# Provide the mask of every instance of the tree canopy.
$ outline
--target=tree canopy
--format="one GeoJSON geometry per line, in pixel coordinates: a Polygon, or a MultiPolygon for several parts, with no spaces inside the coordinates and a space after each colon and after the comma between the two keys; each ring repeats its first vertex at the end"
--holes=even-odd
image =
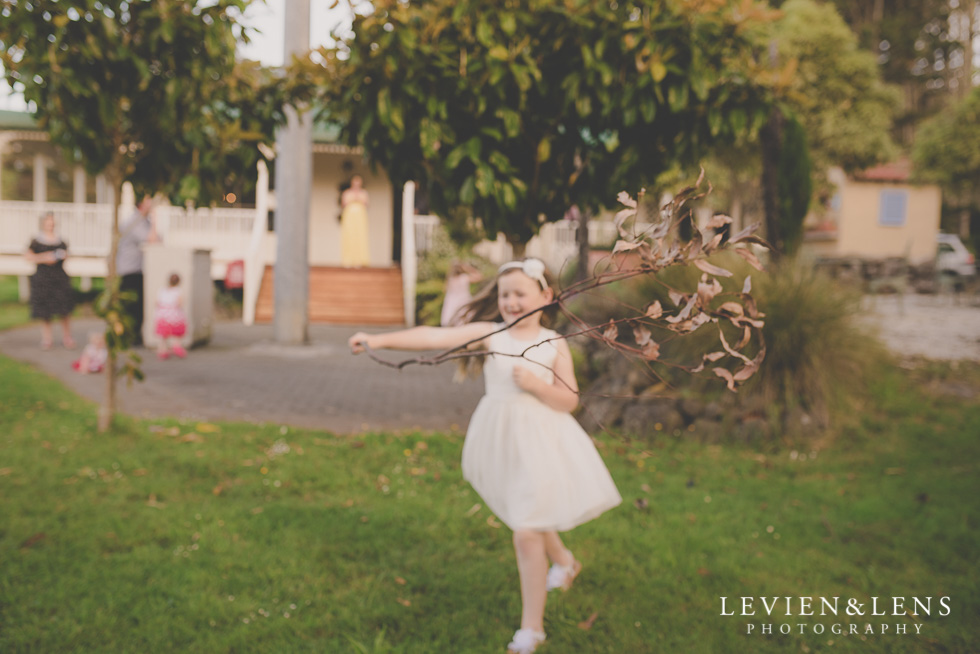
{"type": "Polygon", "coordinates": [[[22,91],[43,130],[92,174],[105,173],[119,182],[130,179],[138,187],[206,204],[222,196],[228,172],[247,165],[251,175],[258,155],[256,140],[272,141],[276,125],[281,121],[285,88],[267,72],[249,63],[235,65],[236,40],[248,38],[236,21],[249,0],[213,0],[134,2],[125,0],[85,1],[29,0],[25,2],[4,1],[0,14],[0,53],[9,85],[22,91]]]}
{"type": "Polygon", "coordinates": [[[348,142],[362,145],[370,159],[385,168],[395,181],[413,179],[423,183],[434,211],[448,217],[461,207],[482,220],[489,234],[501,231],[513,242],[524,242],[538,229],[540,216],[558,220],[574,203],[591,209],[611,203],[620,189],[636,189],[678,160],[691,162],[713,143],[746,138],[758,129],[767,116],[770,91],[780,74],[757,61],[752,32],[772,17],[769,10],[749,1],[735,3],[724,0],[696,3],[644,0],[623,3],[474,0],[438,0],[408,4],[394,0],[377,0],[372,14],[355,18],[350,35],[340,35],[337,48],[323,50],[323,102],[330,119],[340,122],[348,142]]]}
{"type": "Polygon", "coordinates": [[[914,168],[919,179],[939,183],[952,196],[953,204],[963,207],[980,207],[980,190],[978,186],[980,175],[980,88],[975,88],[963,101],[949,107],[924,124],[917,135],[913,151],[914,168]]]}
{"type": "Polygon", "coordinates": [[[831,4],[823,4],[810,0],[790,0],[782,5],[783,16],[775,25],[774,35],[781,60],[794,62],[796,72],[784,100],[805,129],[815,172],[822,176],[830,166],[837,165],[848,171],[860,170],[892,157],[897,153],[890,136],[893,113],[900,99],[896,91],[883,83],[873,54],[860,48],[856,37],[831,4]]]}

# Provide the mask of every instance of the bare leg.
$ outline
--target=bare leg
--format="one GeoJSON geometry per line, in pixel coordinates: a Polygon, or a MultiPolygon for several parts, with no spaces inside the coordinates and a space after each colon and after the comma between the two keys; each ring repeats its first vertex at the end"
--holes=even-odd
{"type": "Polygon", "coordinates": [[[545,544],[546,552],[549,559],[554,563],[567,567],[572,565],[574,558],[572,554],[565,546],[558,533],[554,531],[544,532],[545,544]]]}
{"type": "Polygon", "coordinates": [[[52,326],[50,320],[44,320],[41,325],[42,333],[42,340],[41,345],[42,349],[49,349],[51,346],[53,341],[52,326]]]}
{"type": "Polygon", "coordinates": [[[547,593],[546,584],[548,561],[545,549],[545,537],[543,532],[527,530],[516,530],[513,538],[521,585],[522,607],[521,628],[543,631],[543,618],[547,593]]]}
{"type": "Polygon", "coordinates": [[[65,348],[71,349],[76,346],[71,334],[70,323],[70,317],[66,315],[62,319],[62,342],[65,348]]]}

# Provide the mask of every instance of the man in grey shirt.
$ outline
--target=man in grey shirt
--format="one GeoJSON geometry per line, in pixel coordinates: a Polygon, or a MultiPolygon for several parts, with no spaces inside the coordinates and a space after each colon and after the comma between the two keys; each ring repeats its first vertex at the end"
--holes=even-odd
{"type": "Polygon", "coordinates": [[[159,241],[152,209],[153,205],[151,196],[145,194],[133,214],[121,225],[116,260],[117,273],[120,277],[120,292],[131,291],[136,293],[137,300],[124,304],[127,313],[133,318],[135,334],[134,346],[139,347],[143,344],[142,328],[144,319],[144,293],[142,244],[159,241]]]}

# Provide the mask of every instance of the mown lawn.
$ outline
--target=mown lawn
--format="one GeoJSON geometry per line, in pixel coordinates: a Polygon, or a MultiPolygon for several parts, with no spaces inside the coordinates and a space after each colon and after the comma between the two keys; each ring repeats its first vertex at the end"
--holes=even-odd
{"type": "MultiPolygon", "coordinates": [[[[365,434],[355,438],[274,426],[123,420],[116,435],[95,434],[95,409],[55,381],[5,357],[0,362],[0,652],[397,652],[402,653],[501,652],[518,623],[520,602],[509,532],[493,519],[459,474],[460,434],[365,434]]],[[[980,409],[974,402],[924,394],[920,377],[894,369],[881,376],[864,411],[822,447],[783,445],[762,451],[673,440],[660,441],[646,449],[607,436],[601,449],[626,501],[623,505],[566,537],[586,567],[572,591],[549,602],[546,620],[550,653],[739,652],[971,652],[980,640],[980,586],[978,582],[980,409]],[[842,597],[839,616],[786,617],[783,603],[772,617],[721,616],[721,596],[738,609],[740,597],[842,597]],[[871,597],[933,598],[930,616],[869,616],[871,597]],[[845,614],[848,597],[866,606],[864,617],[845,614]],[[853,626],[861,628],[858,635],[834,635],[834,625],[853,626]],[[940,597],[949,597],[950,615],[941,615],[940,597]],[[774,635],[761,635],[762,624],[773,624],[774,635]],[[792,635],[779,635],[781,624],[791,625],[792,635]]]]}

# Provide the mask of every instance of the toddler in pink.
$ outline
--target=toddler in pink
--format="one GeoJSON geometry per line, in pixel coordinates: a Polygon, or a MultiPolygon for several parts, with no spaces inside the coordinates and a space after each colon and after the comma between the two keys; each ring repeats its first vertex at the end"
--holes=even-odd
{"type": "Polygon", "coordinates": [[[155,332],[160,338],[157,353],[159,359],[168,359],[171,353],[178,357],[182,358],[186,356],[186,351],[180,344],[179,339],[186,333],[186,322],[180,285],[180,276],[174,272],[169,279],[169,285],[158,292],[156,302],[156,313],[155,332]]]}

